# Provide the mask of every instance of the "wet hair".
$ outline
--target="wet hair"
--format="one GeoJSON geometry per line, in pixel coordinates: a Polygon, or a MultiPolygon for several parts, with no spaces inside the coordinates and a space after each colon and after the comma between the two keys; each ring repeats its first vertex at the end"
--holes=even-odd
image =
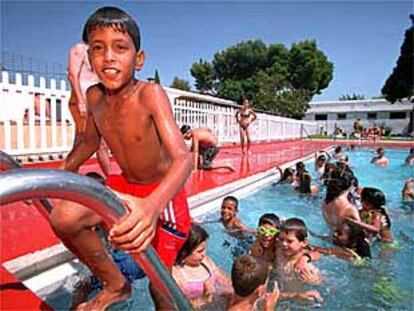
{"type": "Polygon", "coordinates": [[[267,224],[277,227],[275,228],[280,228],[280,220],[278,216],[273,213],[268,213],[262,215],[259,220],[258,225],[259,226],[266,224],[267,224]]]}
{"type": "Polygon", "coordinates": [[[207,240],[209,236],[208,234],[201,226],[197,225],[193,225],[190,230],[189,236],[188,237],[178,254],[176,259],[175,262],[177,265],[183,265],[184,263],[184,259],[188,257],[200,244],[207,240]]]}
{"type": "Polygon", "coordinates": [[[128,14],[124,11],[116,7],[107,6],[98,9],[89,17],[84,26],[82,36],[83,41],[87,44],[89,43],[89,34],[94,30],[101,28],[110,27],[117,31],[127,32],[133,41],[136,51],[139,51],[141,47],[141,41],[139,28],[135,20],[128,14]]]}
{"type": "Polygon", "coordinates": [[[299,186],[297,187],[297,191],[302,194],[311,194],[311,178],[310,174],[306,171],[302,171],[299,176],[299,186]]]}
{"type": "Polygon", "coordinates": [[[302,243],[307,237],[308,236],[306,224],[305,225],[304,221],[298,218],[290,218],[281,223],[281,232],[288,234],[288,233],[293,232],[298,240],[302,243]]]}
{"type": "Polygon", "coordinates": [[[105,183],[105,178],[100,174],[96,172],[90,172],[85,175],[85,176],[91,178],[104,185],[105,183]]]}
{"type": "Polygon", "coordinates": [[[296,169],[298,173],[299,172],[303,170],[305,170],[305,164],[301,161],[298,162],[294,165],[296,165],[296,169]]]}
{"type": "Polygon", "coordinates": [[[231,276],[232,283],[234,290],[237,295],[242,297],[246,297],[253,293],[259,286],[265,284],[266,280],[268,276],[268,266],[261,260],[250,255],[245,255],[236,259],[232,265],[231,276]]]}
{"type": "Polygon", "coordinates": [[[346,225],[350,226],[349,239],[349,243],[346,245],[342,245],[344,246],[353,249],[360,257],[364,258],[366,257],[371,258],[371,252],[370,245],[366,238],[365,233],[365,231],[360,227],[354,224],[347,222],[346,225]]]}
{"type": "Polygon", "coordinates": [[[385,154],[385,152],[383,148],[382,147],[378,147],[380,148],[377,148],[376,152],[381,155],[385,154]]]}
{"type": "Polygon", "coordinates": [[[414,154],[414,147],[410,148],[409,152],[410,154],[414,154]]]}
{"type": "Polygon", "coordinates": [[[316,162],[321,162],[321,161],[325,162],[327,159],[325,155],[323,154],[322,154],[318,156],[316,162]]]}
{"type": "Polygon", "coordinates": [[[191,131],[191,127],[190,126],[185,124],[186,125],[182,125],[180,129],[180,130],[183,135],[186,134],[190,129],[191,131]]]}
{"type": "Polygon", "coordinates": [[[368,187],[364,187],[361,193],[361,201],[364,201],[372,205],[375,209],[379,209],[386,204],[386,198],[384,194],[381,190],[374,188],[368,187]]]}
{"type": "Polygon", "coordinates": [[[327,190],[326,192],[325,203],[329,203],[335,199],[346,190],[350,188],[354,176],[351,170],[350,171],[336,167],[330,172],[329,176],[326,181],[327,190]]]}
{"type": "Polygon", "coordinates": [[[223,199],[223,203],[225,201],[233,201],[235,204],[236,209],[238,209],[238,207],[239,203],[237,198],[233,196],[227,196],[223,199]]]}
{"type": "Polygon", "coordinates": [[[334,150],[335,153],[340,153],[342,151],[342,147],[341,146],[337,146],[334,150]]]}
{"type": "Polygon", "coordinates": [[[282,176],[281,177],[280,182],[282,182],[286,181],[289,177],[293,177],[294,173],[294,169],[292,168],[286,168],[283,172],[282,176]]]}

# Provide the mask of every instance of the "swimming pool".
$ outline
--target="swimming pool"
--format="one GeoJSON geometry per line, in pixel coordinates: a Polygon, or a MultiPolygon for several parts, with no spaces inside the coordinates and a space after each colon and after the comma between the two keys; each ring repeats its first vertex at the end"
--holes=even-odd
{"type": "MultiPolygon", "coordinates": [[[[316,264],[325,276],[325,283],[318,288],[324,299],[323,304],[302,304],[290,301],[279,302],[277,310],[307,310],[315,308],[323,310],[413,310],[414,284],[414,247],[413,242],[404,241],[400,231],[414,239],[414,207],[401,202],[401,189],[406,178],[414,176],[414,169],[402,166],[408,149],[385,149],[392,165],[384,169],[373,166],[369,162],[373,154],[366,149],[361,148],[348,153],[355,173],[358,177],[361,186],[374,186],[383,190],[387,196],[389,211],[392,222],[392,231],[401,248],[400,250],[390,250],[377,244],[373,246],[373,258],[371,266],[358,267],[348,262],[332,257],[324,257],[316,264]]],[[[327,234],[328,230],[321,213],[323,191],[317,198],[299,197],[288,185],[278,185],[264,188],[240,200],[239,216],[248,226],[255,228],[259,218],[263,213],[274,212],[281,218],[298,217],[304,219],[308,227],[313,231],[320,234],[327,234]]],[[[234,257],[243,253],[249,241],[241,242],[229,236],[218,222],[203,225],[210,235],[208,255],[229,274],[234,257]]],[[[147,290],[148,280],[142,280],[134,283],[133,298],[127,302],[113,306],[110,310],[153,310],[152,303],[147,290]]],[[[219,218],[218,206],[215,212],[203,216],[202,220],[214,220],[219,218]]],[[[327,242],[311,237],[310,240],[312,244],[328,246],[327,242]]],[[[57,300],[63,301],[59,295],[46,300],[55,307],[57,300]]],[[[307,162],[307,168],[315,176],[312,162],[307,162]]]]}

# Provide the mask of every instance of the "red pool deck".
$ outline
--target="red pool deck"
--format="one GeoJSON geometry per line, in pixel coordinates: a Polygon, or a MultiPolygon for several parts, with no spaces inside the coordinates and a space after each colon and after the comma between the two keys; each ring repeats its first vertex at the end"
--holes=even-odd
{"type": "MultiPolygon", "coordinates": [[[[218,162],[228,162],[235,168],[235,172],[229,172],[225,170],[201,171],[192,174],[186,184],[186,189],[189,196],[262,172],[276,166],[311,154],[319,150],[327,148],[340,143],[336,141],[317,141],[298,140],[294,141],[287,141],[256,144],[252,145],[251,154],[242,158],[240,146],[227,146],[222,148],[217,158],[218,162]]],[[[59,243],[58,238],[54,235],[47,222],[38,212],[35,207],[25,205],[19,202],[2,207],[0,211],[1,223],[0,239],[1,239],[0,257],[2,263],[12,259],[59,243]]],[[[0,292],[0,310],[44,310],[48,307],[21,284],[2,267],[0,275],[1,279],[0,292]]],[[[81,173],[100,170],[95,160],[91,160],[81,167],[81,173]]],[[[26,167],[56,168],[60,162],[47,163],[27,165],[26,167]]],[[[120,171],[114,162],[113,167],[115,172],[120,171]]],[[[393,146],[401,146],[401,144],[393,144],[393,146]]],[[[406,148],[408,145],[402,144],[406,148]]]]}

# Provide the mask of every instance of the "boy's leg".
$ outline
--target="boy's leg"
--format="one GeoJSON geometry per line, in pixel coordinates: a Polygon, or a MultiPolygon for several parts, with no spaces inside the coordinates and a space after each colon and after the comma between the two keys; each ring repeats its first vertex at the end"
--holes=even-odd
{"type": "Polygon", "coordinates": [[[86,265],[91,269],[91,271],[101,279],[104,285],[104,289],[91,301],[85,304],[80,305],[78,309],[103,310],[111,304],[126,299],[130,296],[130,286],[115,264],[110,258],[103,244],[95,232],[94,227],[101,223],[101,218],[96,214],[85,207],[76,203],[66,201],[62,201],[53,208],[51,216],[52,225],[55,232],[61,239],[67,248],[86,265]]]}

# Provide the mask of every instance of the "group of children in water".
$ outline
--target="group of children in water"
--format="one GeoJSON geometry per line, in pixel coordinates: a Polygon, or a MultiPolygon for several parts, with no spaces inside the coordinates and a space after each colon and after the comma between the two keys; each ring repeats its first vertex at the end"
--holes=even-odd
{"type": "MultiPolygon", "coordinates": [[[[173,269],[173,276],[196,309],[213,303],[229,310],[251,310],[259,302],[265,310],[274,310],[277,300],[292,299],[323,301],[318,290],[297,291],[299,284],[318,285],[323,282],[323,275],[312,263],[324,255],[332,256],[362,264],[371,257],[371,245],[374,239],[383,243],[393,242],[391,231],[391,221],[385,208],[386,200],[384,193],[379,189],[368,187],[360,187],[346,156],[339,146],[332,155],[324,151],[316,155],[315,169],[320,179],[320,185],[327,188],[322,210],[325,219],[331,229],[331,236],[319,238],[331,240],[333,247],[310,245],[308,239],[309,232],[303,220],[299,218],[290,218],[282,221],[275,213],[266,213],[261,216],[256,230],[249,228],[237,217],[238,209],[238,199],[232,196],[225,197],[222,203],[220,222],[229,234],[240,239],[252,233],[256,238],[243,255],[237,257],[233,263],[230,279],[206,254],[208,234],[199,223],[193,224],[189,237],[179,254],[173,269]],[[278,282],[283,283],[283,291],[279,291],[278,282]],[[347,212],[347,208],[352,208],[355,214],[347,212]],[[328,160],[337,159],[336,164],[328,160]]],[[[296,169],[286,168],[281,174],[281,178],[278,183],[287,183],[292,185],[298,193],[311,195],[316,192],[311,184],[311,176],[303,162],[297,162],[296,169]]],[[[407,193],[414,193],[412,187],[414,179],[409,179],[405,186],[407,193]]],[[[412,148],[406,162],[414,164],[414,148],[412,148]]],[[[378,148],[376,157],[385,158],[383,148],[378,148]]]]}

